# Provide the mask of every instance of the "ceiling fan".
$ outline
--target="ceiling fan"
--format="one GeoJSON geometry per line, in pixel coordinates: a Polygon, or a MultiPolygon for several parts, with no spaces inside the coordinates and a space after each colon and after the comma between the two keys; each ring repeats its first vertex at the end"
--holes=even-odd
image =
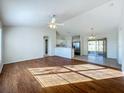
{"type": "Polygon", "coordinates": [[[63,26],[65,24],[61,23],[57,23],[56,20],[56,15],[52,15],[51,19],[48,25],[50,27],[48,28],[55,29],[58,27],[56,26],[63,26]]]}

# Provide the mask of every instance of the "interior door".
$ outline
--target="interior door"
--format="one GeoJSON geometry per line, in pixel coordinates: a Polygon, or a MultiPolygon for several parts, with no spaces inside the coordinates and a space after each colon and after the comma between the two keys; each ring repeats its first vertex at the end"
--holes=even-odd
{"type": "Polygon", "coordinates": [[[44,56],[48,56],[48,51],[49,41],[48,36],[44,36],[44,56]]]}

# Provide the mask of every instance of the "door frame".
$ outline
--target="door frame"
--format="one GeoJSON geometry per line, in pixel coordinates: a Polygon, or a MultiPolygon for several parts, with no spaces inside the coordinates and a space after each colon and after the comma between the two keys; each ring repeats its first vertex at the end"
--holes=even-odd
{"type": "MultiPolygon", "coordinates": [[[[88,42],[91,41],[98,41],[103,40],[104,45],[103,43],[104,46],[103,49],[104,54],[103,57],[107,58],[107,38],[102,38],[100,39],[88,40],[88,42]]],[[[88,51],[88,47],[89,47],[87,42],[87,51],[88,51]]],[[[88,53],[89,52],[87,52],[87,53],[88,53]]]]}
{"type": "Polygon", "coordinates": [[[44,58],[45,56],[49,56],[49,37],[47,36],[43,36],[43,54],[44,58]],[[44,40],[48,40],[47,43],[47,55],[46,52],[46,41],[44,40]]]}

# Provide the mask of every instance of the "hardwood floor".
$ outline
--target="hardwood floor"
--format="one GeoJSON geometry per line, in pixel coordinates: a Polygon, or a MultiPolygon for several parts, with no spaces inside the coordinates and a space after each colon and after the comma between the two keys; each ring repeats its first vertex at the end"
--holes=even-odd
{"type": "Polygon", "coordinates": [[[0,93],[124,93],[124,74],[119,71],[118,70],[102,66],[99,65],[89,64],[88,63],[76,60],[71,60],[63,58],[57,57],[48,57],[46,58],[31,60],[17,63],[9,64],[5,65],[3,69],[2,73],[0,76],[0,93]]]}

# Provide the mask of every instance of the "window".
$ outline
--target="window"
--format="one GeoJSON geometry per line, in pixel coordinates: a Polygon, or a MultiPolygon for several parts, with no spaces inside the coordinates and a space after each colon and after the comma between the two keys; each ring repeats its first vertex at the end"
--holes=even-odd
{"type": "Polygon", "coordinates": [[[107,51],[106,47],[107,49],[107,40],[105,39],[100,39],[96,40],[89,40],[88,43],[88,54],[91,55],[99,55],[106,56],[107,51]]]}

